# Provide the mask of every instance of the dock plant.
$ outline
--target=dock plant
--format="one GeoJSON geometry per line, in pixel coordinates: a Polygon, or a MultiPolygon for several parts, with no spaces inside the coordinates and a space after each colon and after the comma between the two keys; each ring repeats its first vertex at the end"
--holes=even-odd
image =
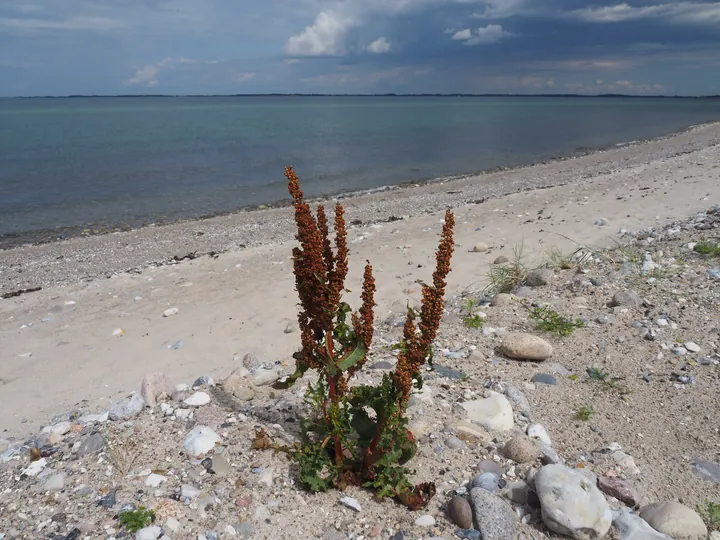
{"type": "Polygon", "coordinates": [[[290,448],[276,448],[290,453],[298,463],[300,482],[310,490],[319,491],[351,485],[373,488],[379,497],[394,497],[414,510],[424,507],[436,491],[432,482],[414,485],[404,464],[416,453],[416,442],[407,427],[407,408],[412,389],[422,389],[422,368],[431,360],[432,348],[443,313],[446,281],[454,248],[453,237],[454,217],[451,211],[446,212],[431,284],[422,283],[422,302],[419,311],[408,308],[395,371],[385,374],[378,385],[351,385],[351,381],[366,363],[374,332],[375,284],[372,265],[368,261],[364,270],[360,309],[354,313],[343,298],[348,267],[347,232],[343,206],[337,203],[334,214],[334,249],[331,241],[329,221],[323,205],[318,205],[315,214],[304,199],[297,176],[291,166],[285,172],[294,206],[298,245],[292,252],[294,274],[300,303],[298,318],[301,342],[301,349],[293,355],[296,362],[295,372],[274,385],[276,389],[289,388],[310,369],[318,373],[317,383],[309,386],[305,397],[313,413],[301,423],[303,441],[290,448]]]}

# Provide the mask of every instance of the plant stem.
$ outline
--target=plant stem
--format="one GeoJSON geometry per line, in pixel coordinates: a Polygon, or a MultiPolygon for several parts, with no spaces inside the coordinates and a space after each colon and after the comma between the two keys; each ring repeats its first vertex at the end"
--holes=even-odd
{"type": "MultiPolygon", "coordinates": [[[[339,375],[329,377],[329,396],[334,406],[338,407],[337,384],[339,375]]],[[[336,465],[341,465],[343,460],[343,454],[341,441],[339,435],[335,435],[334,439],[335,447],[335,458],[336,465]]],[[[326,332],[326,343],[329,356],[328,361],[334,363],[334,348],[332,332],[326,332]]],[[[332,425],[329,419],[329,425],[332,425]]]]}
{"type": "Polygon", "coordinates": [[[364,471],[367,472],[372,465],[372,459],[379,443],[383,432],[385,428],[386,419],[384,413],[378,420],[376,424],[376,431],[374,436],[364,455],[363,464],[364,471]]]}

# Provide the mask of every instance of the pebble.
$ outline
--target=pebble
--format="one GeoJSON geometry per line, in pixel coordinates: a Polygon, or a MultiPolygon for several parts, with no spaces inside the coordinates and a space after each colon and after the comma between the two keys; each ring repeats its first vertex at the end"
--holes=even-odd
{"type": "Polygon", "coordinates": [[[500,475],[503,473],[501,468],[499,473],[493,472],[485,472],[475,477],[472,482],[472,488],[481,488],[494,494],[498,490],[500,479],[500,475]]]}
{"type": "Polygon", "coordinates": [[[546,429],[543,425],[539,424],[529,424],[527,428],[526,433],[530,438],[538,439],[550,447],[552,444],[550,437],[546,429]]]}
{"type": "Polygon", "coordinates": [[[179,309],[175,307],[171,308],[170,308],[164,311],[163,316],[164,317],[171,317],[175,315],[179,312],[179,309]]]}
{"type": "Polygon", "coordinates": [[[640,510],[640,517],[646,521],[654,529],[659,532],[675,538],[683,538],[701,536],[706,536],[708,532],[705,524],[700,516],[692,509],[676,501],[654,503],[640,510]]]}
{"type": "Polygon", "coordinates": [[[148,475],[144,482],[145,485],[151,487],[159,487],[163,483],[167,481],[166,477],[156,473],[152,473],[148,475]]]}
{"type": "Polygon", "coordinates": [[[619,467],[628,475],[638,475],[642,471],[637,467],[633,457],[620,450],[616,450],[611,455],[614,460],[619,467]]]}
{"type": "Polygon", "coordinates": [[[222,440],[214,430],[206,426],[195,426],[186,437],[184,441],[184,447],[186,451],[190,456],[195,457],[205,453],[214,448],[216,443],[220,443],[222,440]]]}
{"type": "Polygon", "coordinates": [[[455,495],[450,501],[448,505],[448,516],[453,523],[462,529],[471,529],[473,525],[472,510],[469,503],[465,497],[455,495]]]}
{"type": "Polygon", "coordinates": [[[503,474],[503,470],[501,466],[497,462],[489,460],[482,460],[477,464],[476,469],[482,472],[490,472],[496,474],[499,478],[503,474]]]}
{"type": "Polygon", "coordinates": [[[223,381],[222,386],[224,391],[232,395],[237,399],[241,401],[251,401],[255,396],[255,391],[247,386],[243,377],[236,373],[232,373],[223,381]]]}
{"type": "Polygon", "coordinates": [[[427,514],[420,517],[415,520],[415,525],[422,527],[430,527],[435,525],[436,521],[434,517],[427,514]]]}
{"type": "Polygon", "coordinates": [[[184,404],[192,406],[202,406],[210,403],[211,399],[207,393],[202,391],[198,391],[189,397],[183,400],[184,404]]]}
{"type": "Polygon", "coordinates": [[[77,457],[82,457],[88,455],[97,453],[104,448],[105,441],[101,433],[93,433],[85,438],[80,445],[76,453],[77,457]]]}
{"type": "Polygon", "coordinates": [[[61,491],[65,486],[66,475],[64,472],[60,472],[48,477],[44,485],[44,489],[48,491],[61,491]]]}
{"type": "Polygon", "coordinates": [[[614,294],[611,302],[611,306],[621,306],[632,307],[641,305],[641,300],[637,292],[633,290],[627,291],[620,291],[614,294]]]}
{"type": "Polygon", "coordinates": [[[611,320],[610,316],[606,315],[601,315],[596,318],[596,322],[599,324],[603,325],[607,324],[611,322],[611,320]]]}
{"type": "Polygon", "coordinates": [[[505,489],[505,493],[508,499],[514,503],[519,505],[523,505],[527,504],[529,491],[528,484],[523,481],[515,481],[508,484],[505,489]]]}
{"type": "Polygon", "coordinates": [[[356,499],[349,496],[342,496],[340,499],[340,503],[349,508],[357,512],[361,512],[362,510],[361,506],[356,499]]]}
{"type": "Polygon", "coordinates": [[[531,382],[535,383],[539,383],[549,385],[556,385],[557,381],[555,377],[551,375],[542,373],[537,373],[531,378],[531,382]]]}
{"type": "Polygon", "coordinates": [[[462,539],[469,540],[482,540],[482,535],[479,531],[472,529],[460,529],[455,532],[455,536],[462,539]]]}
{"type": "Polygon", "coordinates": [[[672,540],[672,538],[655,530],[643,519],[632,513],[626,508],[617,509],[612,511],[613,518],[613,525],[617,531],[619,540],[672,540]]]}
{"type": "Polygon", "coordinates": [[[472,250],[473,252],[480,253],[488,251],[489,247],[487,243],[481,242],[477,242],[474,246],[472,250]]]}
{"type": "Polygon", "coordinates": [[[204,375],[195,380],[192,386],[193,388],[197,388],[203,386],[215,386],[215,383],[212,377],[204,375]]]}
{"type": "Polygon", "coordinates": [[[460,450],[466,448],[466,443],[460,439],[454,436],[449,436],[445,441],[445,446],[450,449],[456,450],[460,450]]]}
{"type": "Polygon", "coordinates": [[[494,307],[498,307],[502,306],[509,305],[516,301],[516,297],[514,295],[506,293],[499,293],[494,296],[492,300],[490,305],[494,307]]]}
{"type": "Polygon", "coordinates": [[[525,333],[509,333],[504,337],[503,342],[500,348],[503,354],[513,359],[542,361],[552,356],[553,352],[552,346],[546,341],[540,337],[525,333]]]}
{"type": "Polygon", "coordinates": [[[552,270],[547,268],[540,268],[535,270],[530,271],[525,281],[525,284],[530,287],[538,287],[548,285],[554,278],[554,274],[552,270]]]}
{"type": "Polygon", "coordinates": [[[538,448],[532,439],[526,436],[516,436],[509,440],[505,445],[503,450],[506,457],[517,463],[529,463],[534,461],[538,458],[540,453],[538,448]]]}
{"type": "Polygon", "coordinates": [[[145,402],[141,395],[134,392],[126,397],[115,401],[111,404],[108,415],[110,420],[118,421],[119,420],[128,420],[138,415],[142,411],[145,406],[145,402]]]}
{"type": "Polygon", "coordinates": [[[493,264],[504,264],[509,262],[509,258],[503,255],[499,255],[493,262],[493,264]]]}
{"type": "Polygon", "coordinates": [[[685,350],[686,349],[691,352],[696,353],[700,352],[701,351],[701,347],[695,343],[691,341],[684,343],[685,350]]]}
{"type": "Polygon", "coordinates": [[[639,495],[630,483],[618,477],[613,477],[603,476],[598,478],[598,488],[603,492],[633,507],[638,506],[640,501],[639,495]]]}
{"type": "Polygon", "coordinates": [[[515,536],[517,525],[514,511],[508,503],[484,489],[474,487],[471,491],[471,504],[475,521],[482,536],[483,540],[513,540],[515,536]]]}
{"type": "Polygon", "coordinates": [[[148,526],[137,531],[135,535],[135,540],[157,540],[163,533],[162,527],[156,526],[148,526]]]}
{"type": "Polygon", "coordinates": [[[610,529],[612,518],[610,508],[603,495],[597,487],[597,479],[591,471],[584,469],[571,469],[561,464],[551,464],[541,468],[535,476],[534,480],[537,494],[540,501],[543,522],[552,531],[572,537],[578,540],[593,540],[604,537],[610,529]]]}
{"type": "Polygon", "coordinates": [[[104,496],[98,500],[97,505],[106,508],[110,509],[115,506],[116,502],[116,498],[117,488],[111,490],[104,496]]]}
{"type": "Polygon", "coordinates": [[[694,458],[691,462],[691,469],[694,474],[708,481],[720,484],[720,465],[709,461],[697,458],[694,458]]]}
{"type": "Polygon", "coordinates": [[[146,404],[151,407],[156,405],[158,396],[164,393],[169,395],[173,393],[173,388],[168,379],[165,373],[159,372],[147,374],[143,379],[141,385],[141,396],[146,404]]]}
{"type": "Polygon", "coordinates": [[[257,369],[251,374],[252,381],[255,386],[264,386],[269,385],[273,383],[278,380],[282,376],[279,372],[275,370],[257,369]]]}
{"type": "Polygon", "coordinates": [[[202,491],[196,487],[189,484],[183,484],[181,487],[181,497],[184,499],[189,499],[191,500],[197,497],[202,491]]]}
{"type": "Polygon", "coordinates": [[[488,397],[479,400],[467,401],[460,404],[463,409],[467,412],[468,418],[472,421],[477,423],[488,430],[505,431],[512,429],[514,425],[514,414],[511,405],[505,396],[496,392],[488,391],[488,397]]]}

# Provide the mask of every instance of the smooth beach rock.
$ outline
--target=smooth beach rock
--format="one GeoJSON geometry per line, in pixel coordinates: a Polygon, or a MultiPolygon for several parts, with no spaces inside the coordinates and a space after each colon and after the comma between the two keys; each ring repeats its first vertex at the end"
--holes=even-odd
{"type": "Polygon", "coordinates": [[[617,509],[612,511],[613,519],[612,523],[617,532],[619,540],[672,540],[671,537],[661,533],[652,528],[646,521],[626,508],[617,509]]]}
{"type": "Polygon", "coordinates": [[[171,317],[179,313],[179,309],[175,307],[171,308],[170,308],[164,311],[163,316],[166,317],[171,317]]]}
{"type": "Polygon", "coordinates": [[[550,437],[546,429],[543,425],[539,424],[529,424],[526,431],[527,435],[531,438],[538,439],[550,447],[552,444],[550,437]]]}
{"type": "Polygon", "coordinates": [[[615,293],[611,301],[611,306],[616,307],[620,306],[631,307],[639,306],[641,304],[641,300],[637,292],[633,290],[627,291],[620,291],[615,293]]]}
{"type": "Polygon", "coordinates": [[[546,341],[540,337],[525,333],[509,333],[504,338],[503,342],[500,347],[501,352],[510,358],[522,360],[528,360],[543,361],[552,356],[553,352],[552,346],[546,341]]]}
{"type": "Polygon", "coordinates": [[[499,486],[500,478],[503,472],[501,468],[498,472],[484,472],[475,477],[472,482],[472,488],[481,488],[493,493],[497,491],[499,486]]]}
{"type": "Polygon", "coordinates": [[[691,469],[694,474],[706,480],[720,484],[720,465],[709,461],[697,458],[691,460],[692,465],[691,469]]]}
{"type": "Polygon", "coordinates": [[[252,381],[255,386],[265,386],[273,383],[279,379],[281,375],[278,371],[274,370],[258,369],[251,374],[252,381]]]}
{"type": "Polygon", "coordinates": [[[528,501],[529,488],[527,483],[523,481],[516,481],[508,484],[505,489],[505,494],[508,499],[514,503],[520,505],[525,505],[528,501]]]}
{"type": "Polygon", "coordinates": [[[503,255],[499,255],[493,262],[493,264],[504,264],[509,262],[509,258],[503,255]]]}
{"type": "Polygon", "coordinates": [[[222,438],[211,428],[207,426],[195,426],[185,438],[184,443],[184,447],[186,451],[190,456],[195,457],[205,453],[214,448],[216,443],[220,443],[222,438]]]}
{"type": "Polygon", "coordinates": [[[148,526],[137,531],[134,536],[135,540],[156,540],[163,535],[163,529],[158,526],[148,526]]]}
{"type": "Polygon", "coordinates": [[[448,505],[448,516],[453,523],[462,529],[471,529],[473,525],[472,512],[471,506],[464,496],[454,496],[450,501],[448,505]]]}
{"type": "Polygon", "coordinates": [[[513,428],[514,422],[514,416],[512,408],[509,401],[503,395],[489,390],[487,398],[469,401],[460,404],[463,409],[467,412],[468,418],[472,421],[477,423],[486,429],[492,431],[506,431],[513,428]]]}
{"type": "Polygon", "coordinates": [[[231,373],[222,383],[222,389],[229,394],[241,401],[251,401],[255,396],[255,391],[247,386],[244,378],[235,373],[231,373]]]}
{"type": "Polygon", "coordinates": [[[640,513],[640,517],[646,521],[655,530],[674,538],[684,538],[700,536],[706,536],[708,531],[706,526],[701,517],[692,509],[676,501],[669,501],[667,502],[661,502],[649,505],[641,509],[640,513]]]}
{"type": "Polygon", "coordinates": [[[157,398],[163,393],[170,395],[173,393],[174,389],[170,383],[165,373],[159,372],[147,374],[143,379],[141,385],[141,395],[147,405],[152,407],[157,404],[157,398]]]}
{"type": "Polygon", "coordinates": [[[145,405],[144,399],[139,395],[133,392],[131,395],[113,402],[110,407],[109,412],[109,418],[114,421],[121,420],[126,420],[135,417],[141,412],[145,405]]]}
{"type": "Polygon", "coordinates": [[[516,301],[516,297],[514,295],[506,293],[499,293],[494,296],[491,302],[491,306],[495,307],[499,307],[511,304],[516,301]]]}
{"type": "Polygon", "coordinates": [[[639,503],[640,499],[639,495],[632,485],[627,481],[617,477],[602,476],[598,478],[598,488],[603,492],[635,508],[639,503]]]}
{"type": "Polygon", "coordinates": [[[513,540],[515,536],[517,525],[515,514],[512,508],[507,502],[484,489],[480,488],[473,488],[471,491],[471,505],[477,530],[481,532],[483,540],[513,540]]]}
{"type": "Polygon", "coordinates": [[[482,445],[488,444],[492,439],[492,438],[483,427],[467,420],[462,420],[451,424],[458,434],[461,434],[466,437],[471,437],[477,440],[478,443],[482,445]]]}
{"type": "Polygon", "coordinates": [[[66,475],[64,472],[60,472],[48,477],[44,485],[44,489],[48,491],[60,491],[65,488],[66,475]]]}
{"type": "Polygon", "coordinates": [[[96,453],[103,449],[105,444],[105,441],[101,433],[93,433],[84,439],[81,444],[76,454],[79,457],[96,453]]]}
{"type": "Polygon", "coordinates": [[[554,279],[554,275],[553,271],[547,268],[538,268],[540,269],[533,270],[529,272],[525,282],[526,285],[533,288],[547,285],[554,279]]]}
{"type": "Polygon", "coordinates": [[[539,449],[533,440],[526,436],[516,436],[509,440],[504,447],[503,452],[506,457],[517,463],[529,463],[534,461],[539,457],[540,453],[539,449]]]}
{"type": "Polygon", "coordinates": [[[536,491],[540,502],[543,522],[552,531],[581,540],[596,540],[605,536],[611,526],[612,516],[609,506],[603,495],[597,487],[597,479],[593,473],[584,469],[571,469],[559,463],[543,466],[534,477],[536,491]]]}
{"type": "Polygon", "coordinates": [[[474,252],[475,252],[479,253],[488,251],[489,247],[487,243],[482,242],[478,242],[480,243],[475,244],[472,250],[474,252]]]}
{"type": "Polygon", "coordinates": [[[184,404],[198,407],[210,403],[211,399],[207,393],[202,391],[198,391],[193,394],[189,397],[182,401],[184,404]]]}

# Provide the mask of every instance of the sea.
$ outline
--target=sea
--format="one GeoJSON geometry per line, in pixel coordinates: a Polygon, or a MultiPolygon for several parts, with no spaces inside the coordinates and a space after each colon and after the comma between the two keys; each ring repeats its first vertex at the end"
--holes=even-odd
{"type": "Polygon", "coordinates": [[[628,142],[670,134],[691,125],[720,119],[720,100],[684,98],[476,97],[409,97],[240,96],[234,97],[127,97],[0,99],[0,240],[63,237],[75,231],[126,228],[202,217],[287,199],[284,167],[293,164],[307,196],[332,195],[542,161],[628,142]]]}

